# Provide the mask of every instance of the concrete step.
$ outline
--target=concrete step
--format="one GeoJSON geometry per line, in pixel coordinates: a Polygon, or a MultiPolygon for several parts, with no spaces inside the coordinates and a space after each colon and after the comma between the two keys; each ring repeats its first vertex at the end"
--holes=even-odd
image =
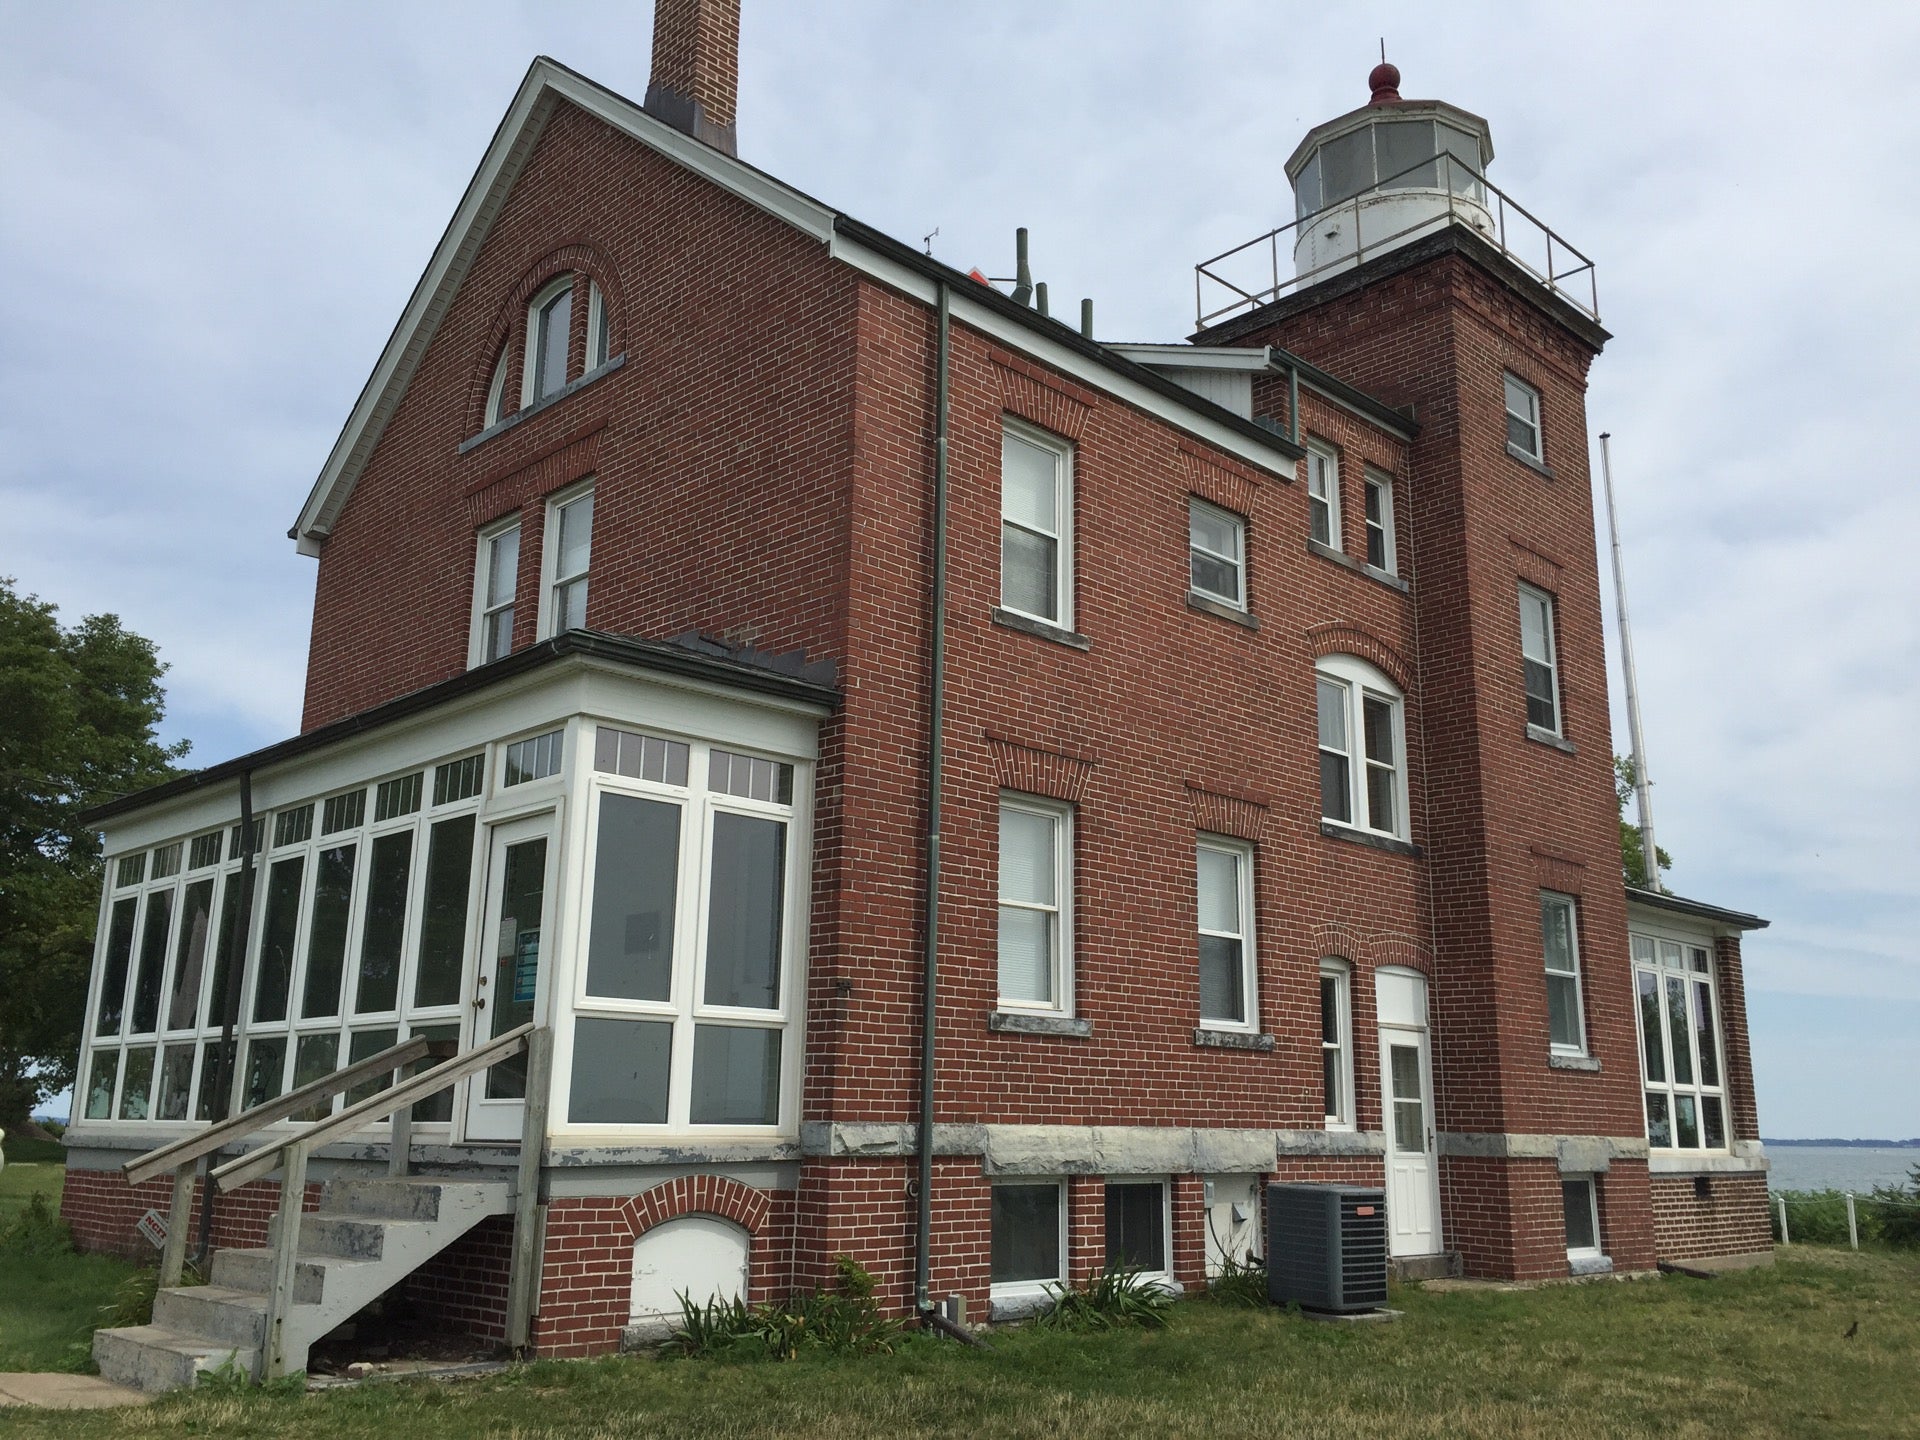
{"type": "Polygon", "coordinates": [[[422,1222],[382,1220],[309,1213],[302,1216],[299,1239],[299,1254],[303,1257],[380,1261],[385,1254],[390,1231],[416,1231],[422,1228],[422,1222]]]}
{"type": "MultiPolygon", "coordinates": [[[[213,1284],[264,1296],[272,1288],[273,1254],[269,1248],[220,1250],[215,1253],[211,1273],[213,1284]]],[[[301,1258],[296,1264],[294,1304],[321,1304],[326,1297],[328,1272],[336,1273],[342,1281],[352,1281],[362,1272],[378,1268],[378,1262],[328,1258],[301,1258]]]]}
{"type": "Polygon", "coordinates": [[[1459,1277],[1463,1271],[1459,1252],[1442,1252],[1437,1254],[1394,1257],[1390,1263],[1392,1277],[1399,1281],[1418,1281],[1459,1277]]]}
{"type": "Polygon", "coordinates": [[[329,1182],[323,1194],[318,1213],[325,1215],[428,1222],[436,1221],[440,1216],[442,1196],[451,1188],[457,1191],[463,1187],[432,1179],[346,1179],[329,1182]]]}
{"type": "Polygon", "coordinates": [[[255,1347],[265,1344],[266,1298],[264,1294],[215,1285],[170,1288],[157,1292],[152,1319],[156,1326],[226,1344],[255,1347]]]}
{"type": "Polygon", "coordinates": [[[103,1378],[152,1394],[195,1385],[199,1375],[230,1367],[249,1376],[257,1374],[259,1359],[258,1347],[225,1344],[156,1324],[95,1331],[92,1354],[103,1378]]]}

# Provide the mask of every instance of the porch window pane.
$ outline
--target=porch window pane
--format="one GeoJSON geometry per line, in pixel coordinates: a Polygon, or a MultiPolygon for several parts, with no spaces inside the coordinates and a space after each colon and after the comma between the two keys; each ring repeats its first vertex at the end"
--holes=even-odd
{"type": "Polygon", "coordinates": [[[713,816],[712,856],[704,1000],[707,1005],[764,1009],[778,1007],[786,826],[779,821],[718,811],[713,816]]]}
{"type": "MultiPolygon", "coordinates": [[[[211,1028],[221,1026],[227,1014],[227,990],[231,973],[231,964],[235,941],[235,925],[240,906],[242,884],[238,872],[226,876],[221,900],[219,926],[213,941],[214,953],[211,981],[207,988],[203,1011],[203,1026],[211,1028]]],[[[235,1020],[240,1019],[236,1010],[235,1020]]]]}
{"type": "Polygon", "coordinates": [[[421,1007],[451,1005],[459,1001],[466,937],[476,817],[466,815],[434,824],[430,837],[417,972],[413,1004],[421,1007]]]}
{"type": "Polygon", "coordinates": [[[188,1117],[196,1047],[191,1043],[170,1045],[164,1049],[160,1070],[159,1090],[155,1106],[155,1118],[162,1120],[184,1120],[188,1117]]]}
{"type": "Polygon", "coordinates": [[[119,1067],[120,1051],[116,1048],[95,1051],[91,1057],[88,1081],[83,1090],[86,1096],[84,1114],[86,1119],[106,1119],[110,1115],[113,1095],[119,1067]]]}
{"type": "Polygon", "coordinates": [[[379,836],[372,842],[367,894],[354,1010],[359,1013],[383,1013],[396,1009],[412,859],[413,831],[407,830],[379,836]]]}
{"type": "Polygon", "coordinates": [[[1719,1086],[1720,1080],[1711,986],[1705,981],[1696,981],[1693,986],[1694,994],[1694,1023],[1701,1084],[1707,1086],[1719,1086]]]}
{"type": "Polygon", "coordinates": [[[302,1018],[334,1016],[339,1014],[357,846],[347,845],[321,851],[317,861],[302,1009],[302,1018]]]}
{"type": "MultiPolygon", "coordinates": [[[[337,1068],[341,1034],[337,1031],[330,1030],[322,1034],[301,1036],[297,1041],[292,1089],[297,1088],[324,1077],[337,1068]]],[[[334,1097],[328,1095],[292,1116],[297,1120],[318,1120],[326,1117],[333,1109],[334,1097]]]]}
{"type": "MultiPolygon", "coordinates": [[[[265,919],[263,925],[253,1017],[259,1023],[286,1019],[293,958],[296,945],[301,886],[304,872],[304,856],[277,861],[269,871],[265,919]]],[[[277,1087],[264,1099],[280,1093],[277,1087]]]]}
{"type": "Polygon", "coordinates": [[[690,1121],[695,1124],[730,1125],[772,1125],[778,1121],[780,1034],[778,1030],[729,1026],[697,1025],[695,1031],[690,1121]]]}
{"type": "Polygon", "coordinates": [[[667,1117],[673,1024],[667,1021],[635,1021],[582,1017],[575,1022],[568,1118],[574,1124],[665,1124],[667,1117]]]}
{"type": "Polygon", "coordinates": [[[1686,982],[1679,978],[1670,976],[1665,979],[1673,1075],[1676,1084],[1693,1084],[1694,1080],[1688,1031],[1689,1027],[1687,1011],[1686,982]]]}
{"type": "Polygon", "coordinates": [[[1668,1095],[1660,1092],[1646,1092],[1647,1121],[1649,1146],[1656,1148],[1671,1148],[1673,1144],[1668,1095]]]}
{"type": "MultiPolygon", "coordinates": [[[[223,1045],[217,1039],[202,1042],[199,1082],[194,1112],[195,1119],[205,1121],[213,1119],[215,1100],[224,1090],[230,1093],[233,1076],[231,1067],[234,1044],[223,1045]]],[[[232,1114],[230,1105],[222,1114],[232,1114]]]]}
{"type": "Polygon", "coordinates": [[[248,1042],[244,1065],[245,1085],[242,1108],[250,1108],[277,1097],[285,1091],[284,1075],[287,1047],[286,1036],[252,1036],[248,1042]]]}
{"type": "MultiPolygon", "coordinates": [[[[446,1123],[452,1120],[453,1093],[451,1089],[443,1089],[436,1094],[415,1103],[413,1118],[416,1123],[446,1123]]],[[[447,1042],[457,1047],[460,1039],[460,1027],[456,1022],[437,1025],[416,1025],[409,1027],[411,1035],[423,1036],[431,1041],[447,1042]]],[[[431,1056],[427,1056],[414,1063],[409,1070],[409,1075],[419,1074],[442,1062],[431,1056]]]]}
{"type": "Polygon", "coordinates": [[[152,1045],[130,1049],[128,1053],[117,1118],[125,1120],[145,1120],[149,1115],[148,1102],[152,1086],[155,1049],[152,1045]]]}
{"type": "Polygon", "coordinates": [[[676,918],[675,909],[680,840],[680,809],[676,805],[608,792],[600,797],[586,985],[589,994],[611,998],[664,1002],[670,999],[676,918]]]}
{"type": "Polygon", "coordinates": [[[173,1030],[191,1029],[194,1025],[212,916],[214,881],[210,878],[189,884],[185,890],[166,1020],[167,1028],[173,1030]]]}
{"type": "MultiPolygon", "coordinates": [[[[394,1046],[398,1039],[398,1030],[394,1027],[356,1031],[351,1034],[347,1062],[351,1064],[368,1058],[394,1046]]],[[[390,1088],[393,1082],[392,1072],[388,1071],[364,1081],[347,1091],[344,1104],[350,1106],[390,1088]]]]}
{"type": "Polygon", "coordinates": [[[132,897],[117,901],[113,906],[104,961],[104,972],[95,1034],[112,1035],[120,1033],[124,1015],[125,995],[134,939],[138,901],[132,897]]]}
{"type": "Polygon", "coordinates": [[[1643,1041],[1645,1079],[1650,1082],[1662,1082],[1666,1080],[1658,976],[1643,971],[1636,974],[1641,1018],[1641,1030],[1643,1041]]]}
{"type": "Polygon", "coordinates": [[[133,999],[130,1029],[132,1033],[145,1033],[157,1030],[163,970],[165,966],[174,894],[171,890],[151,892],[147,899],[147,909],[142,928],[141,952],[133,999]]]}

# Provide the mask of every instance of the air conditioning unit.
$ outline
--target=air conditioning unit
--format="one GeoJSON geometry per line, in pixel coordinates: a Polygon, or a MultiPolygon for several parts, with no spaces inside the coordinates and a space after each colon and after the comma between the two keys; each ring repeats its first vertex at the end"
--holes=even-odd
{"type": "Polygon", "coordinates": [[[1363,1312],[1383,1305],[1387,1297],[1388,1247],[1385,1198],[1382,1190],[1336,1185],[1274,1184],[1267,1187],[1267,1253],[1269,1298],[1277,1305],[1296,1303],[1306,1309],[1339,1313],[1363,1312]]]}

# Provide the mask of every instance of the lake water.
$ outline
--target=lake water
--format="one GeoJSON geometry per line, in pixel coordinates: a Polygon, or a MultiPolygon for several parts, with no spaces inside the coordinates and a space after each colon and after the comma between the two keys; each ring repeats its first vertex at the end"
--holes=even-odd
{"type": "Polygon", "coordinates": [[[1768,1183],[1773,1190],[1850,1190],[1862,1195],[1879,1185],[1904,1185],[1908,1180],[1910,1169],[1920,1161],[1920,1147],[1872,1148],[1809,1146],[1767,1146],[1767,1153],[1772,1165],[1768,1183]]]}

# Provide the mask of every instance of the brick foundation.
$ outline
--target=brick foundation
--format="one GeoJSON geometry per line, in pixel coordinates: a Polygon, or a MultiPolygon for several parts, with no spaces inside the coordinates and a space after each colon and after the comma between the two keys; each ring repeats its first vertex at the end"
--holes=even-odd
{"type": "Polygon", "coordinates": [[[1666,1175],[1652,1177],[1651,1200],[1653,1227],[1659,1260],[1679,1261],[1768,1252],[1772,1247],[1766,1176],[1763,1172],[1738,1174],[1666,1175]]]}

